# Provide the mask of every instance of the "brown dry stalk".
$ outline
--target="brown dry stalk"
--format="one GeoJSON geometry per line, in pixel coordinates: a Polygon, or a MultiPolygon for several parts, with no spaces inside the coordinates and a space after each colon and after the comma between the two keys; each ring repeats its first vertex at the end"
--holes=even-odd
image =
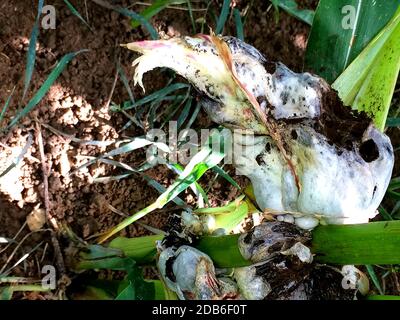
{"type": "Polygon", "coordinates": [[[55,230],[59,230],[58,224],[50,212],[51,208],[50,206],[49,195],[48,179],[50,168],[49,169],[46,163],[46,157],[44,151],[43,139],[42,137],[41,128],[39,122],[36,122],[37,140],[41,161],[43,175],[44,195],[44,200],[46,215],[46,222],[51,224],[51,225],[54,229],[55,230]]]}

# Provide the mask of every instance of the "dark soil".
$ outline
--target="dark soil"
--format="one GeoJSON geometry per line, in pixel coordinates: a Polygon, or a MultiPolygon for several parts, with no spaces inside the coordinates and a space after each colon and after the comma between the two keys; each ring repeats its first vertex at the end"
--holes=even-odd
{"type": "MultiPolygon", "coordinates": [[[[37,206],[45,209],[44,175],[38,143],[39,130],[35,120],[81,139],[92,140],[108,140],[144,134],[141,130],[133,127],[127,132],[120,132],[127,120],[123,115],[109,110],[110,97],[116,73],[117,59],[130,80],[134,76],[131,64],[135,56],[132,52],[120,48],[119,44],[149,38],[148,32],[143,28],[132,29],[128,19],[90,1],[73,1],[76,7],[83,17],[88,19],[92,32],[75,16],[69,10],[62,0],[53,1],[57,14],[57,26],[55,30],[40,29],[35,70],[27,97],[21,102],[28,45],[37,10],[36,1],[18,0],[8,0],[0,3],[0,107],[4,104],[15,85],[15,93],[2,126],[32,97],[58,61],[67,53],[84,49],[91,50],[77,56],[59,78],[42,101],[11,133],[0,135],[0,153],[6,152],[6,147],[24,147],[29,133],[35,138],[21,167],[20,190],[10,195],[4,192],[0,192],[0,237],[12,238],[22,229],[16,240],[20,242],[24,236],[28,235],[8,264],[9,268],[26,253],[39,246],[25,261],[11,271],[14,276],[41,278],[41,266],[48,264],[57,265],[60,274],[64,266],[52,240],[50,231],[31,233],[25,223],[28,214],[37,206]]],[[[95,177],[119,174],[118,170],[106,164],[96,164],[75,174],[67,174],[87,161],[86,156],[95,156],[103,153],[108,149],[76,143],[41,126],[46,164],[50,169],[48,175],[50,213],[58,223],[67,223],[80,238],[89,239],[119,223],[124,218],[109,209],[108,204],[127,214],[136,212],[153,202],[159,194],[138,175],[105,184],[93,183],[95,177]]],[[[302,71],[309,26],[280,11],[279,21],[275,21],[274,10],[269,1],[256,0],[249,7],[244,29],[246,42],[256,47],[270,60],[281,61],[294,71],[302,71]]],[[[192,34],[192,24],[187,11],[166,9],[152,19],[152,23],[161,31],[171,36],[192,34]]],[[[224,204],[237,195],[237,191],[223,179],[217,179],[210,192],[210,202],[214,205],[224,204]]],[[[159,228],[164,228],[169,214],[178,208],[171,205],[165,210],[161,210],[142,219],[143,223],[159,228]]],[[[146,93],[162,88],[168,80],[164,73],[155,72],[145,76],[146,93]]],[[[160,166],[146,173],[165,186],[170,185],[176,176],[164,167],[160,166]]],[[[121,81],[117,81],[111,100],[118,104],[130,99],[121,81]]],[[[120,160],[134,167],[140,164],[144,157],[143,151],[129,153],[120,160]]],[[[125,236],[140,236],[150,233],[141,226],[133,224],[120,233],[125,236]]],[[[0,268],[7,262],[15,246],[10,246],[5,252],[0,251],[0,268]]],[[[202,113],[193,127],[201,128],[213,126],[202,113]]],[[[194,196],[189,191],[181,196],[189,203],[194,203],[194,196]]],[[[231,21],[223,33],[235,35],[235,29],[231,21]]],[[[142,97],[144,93],[130,83],[136,99],[142,97]]],[[[213,1],[211,8],[218,14],[222,1],[213,1]]],[[[33,299],[44,298],[39,294],[25,294],[20,298],[33,299]]],[[[61,242],[61,255],[68,262],[68,252],[61,242]]],[[[314,8],[316,1],[304,1],[302,5],[314,8]]],[[[244,9],[249,3],[245,1],[237,1],[239,9],[244,9]]],[[[131,1],[113,1],[127,8],[131,1]]],[[[195,19],[202,17],[203,12],[194,12],[195,19]]],[[[246,180],[238,177],[239,184],[246,185],[246,180]]],[[[143,10],[141,6],[133,6],[133,10],[143,10]]],[[[196,6],[205,7],[192,1],[196,6]]]]}

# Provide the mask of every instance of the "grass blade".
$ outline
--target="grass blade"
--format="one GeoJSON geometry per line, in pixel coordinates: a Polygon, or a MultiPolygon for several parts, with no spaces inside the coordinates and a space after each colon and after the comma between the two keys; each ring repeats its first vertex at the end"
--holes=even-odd
{"type": "Polygon", "coordinates": [[[115,143],[117,141],[109,141],[89,140],[85,140],[77,138],[73,135],[68,134],[61,131],[49,125],[44,123],[40,123],[40,124],[54,133],[60,136],[64,136],[71,140],[71,141],[84,145],[91,145],[101,147],[106,147],[110,145],[115,143]]]}
{"type": "Polygon", "coordinates": [[[194,18],[193,13],[191,2],[190,0],[186,0],[188,8],[189,14],[191,21],[193,30],[193,34],[196,34],[197,33],[196,28],[196,23],[194,18]]]}
{"type": "Polygon", "coordinates": [[[400,118],[387,118],[385,126],[388,127],[399,127],[400,125],[400,118]]]}
{"type": "Polygon", "coordinates": [[[120,78],[124,85],[129,95],[130,99],[133,105],[135,102],[135,101],[133,93],[129,84],[129,82],[126,75],[119,62],[118,60],[117,65],[117,67],[118,73],[120,77],[120,78]]]}
{"type": "MultiPolygon", "coordinates": [[[[147,183],[155,189],[161,194],[164,192],[165,192],[166,188],[162,185],[153,179],[147,176],[148,175],[143,175],[143,177],[147,182],[147,183]]],[[[179,206],[186,207],[187,205],[183,200],[178,197],[177,197],[172,200],[172,201],[179,206]]]]}
{"type": "Polygon", "coordinates": [[[119,13],[132,19],[139,21],[147,30],[149,32],[152,39],[155,40],[159,39],[159,37],[158,33],[154,27],[149,23],[147,19],[133,11],[124,8],[116,7],[115,6],[114,10],[119,13]]]}
{"type": "Polygon", "coordinates": [[[230,0],[224,0],[221,12],[217,22],[216,30],[215,31],[217,35],[222,33],[225,24],[228,17],[230,5],[230,0]]]}
{"type": "Polygon", "coordinates": [[[381,296],[382,295],[384,294],[382,288],[374,270],[373,266],[371,265],[366,265],[366,268],[371,279],[375,286],[378,290],[381,296]]]}
{"type": "Polygon", "coordinates": [[[88,29],[92,31],[92,29],[87,22],[80,14],[77,10],[68,0],[64,0],[65,3],[69,9],[72,13],[74,15],[84,23],[88,28],[88,29]]]}
{"type": "Polygon", "coordinates": [[[235,24],[236,28],[236,32],[237,38],[238,38],[243,41],[244,40],[244,36],[243,25],[241,17],[240,12],[237,8],[234,8],[233,11],[235,24]]]}
{"type": "Polygon", "coordinates": [[[26,144],[21,152],[15,160],[13,161],[11,165],[6,168],[1,174],[0,172],[0,178],[2,178],[4,176],[15,167],[18,165],[18,164],[23,158],[32,144],[33,143],[33,139],[31,134],[29,134],[27,143],[26,144]]]}
{"type": "Polygon", "coordinates": [[[44,2],[44,0],[39,0],[38,5],[38,11],[35,22],[34,26],[31,33],[27,55],[26,70],[25,74],[24,87],[23,95],[22,99],[23,101],[29,88],[34,69],[36,57],[36,45],[39,32],[39,21],[43,6],[44,2]]]}
{"type": "Polygon", "coordinates": [[[231,184],[239,190],[241,190],[241,188],[233,178],[224,170],[220,167],[218,166],[216,166],[211,169],[216,173],[221,176],[231,184]]]}
{"type": "Polygon", "coordinates": [[[192,114],[192,115],[188,121],[188,122],[185,128],[187,129],[191,128],[192,125],[196,119],[198,114],[200,111],[201,107],[201,103],[197,103],[196,107],[193,113],[192,114]]]}
{"type": "Polygon", "coordinates": [[[224,150],[223,145],[223,136],[218,132],[214,131],[209,138],[208,142],[191,160],[177,179],[164,193],[159,196],[155,202],[131,216],[122,221],[122,222],[99,238],[98,242],[102,243],[112,236],[120,231],[129,225],[143,217],[149,213],[157,209],[163,208],[167,203],[171,201],[192,184],[201,178],[201,177],[205,172],[219,163],[223,159],[225,155],[221,150],[224,150]],[[215,148],[210,147],[210,142],[215,143],[215,138],[218,138],[218,144],[219,150],[215,150],[215,148]]]}
{"type": "Polygon", "coordinates": [[[64,56],[52,71],[46,80],[40,88],[20,113],[17,114],[11,121],[5,130],[10,130],[20,119],[28,114],[41,100],[46,94],[52,85],[68,64],[71,60],[79,54],[83,52],[87,52],[89,50],[81,50],[81,51],[70,53],[64,56]]]}
{"type": "Polygon", "coordinates": [[[6,111],[7,111],[13,95],[15,90],[15,86],[12,90],[12,91],[6,101],[4,106],[3,106],[2,110],[0,114],[0,125],[5,115],[6,111]]]}
{"type": "Polygon", "coordinates": [[[180,83],[175,83],[153,93],[137,101],[131,105],[127,107],[124,107],[124,110],[129,110],[145,104],[154,101],[160,101],[169,94],[180,89],[187,88],[190,86],[188,84],[180,83]]]}
{"type": "Polygon", "coordinates": [[[304,22],[311,26],[313,22],[314,16],[314,11],[305,9],[299,9],[297,4],[295,0],[276,0],[272,2],[276,3],[278,7],[279,7],[291,15],[304,22]]]}
{"type": "MultiPolygon", "coordinates": [[[[140,14],[143,18],[148,20],[150,19],[157,14],[170,5],[177,4],[181,4],[187,2],[184,0],[155,0],[151,5],[141,12],[140,13],[140,14]]],[[[132,19],[131,24],[132,28],[134,28],[138,27],[141,23],[142,22],[137,19],[132,19]]]]}
{"type": "Polygon", "coordinates": [[[181,112],[179,117],[177,120],[177,129],[180,129],[183,124],[186,120],[189,115],[190,110],[192,105],[192,97],[189,97],[184,107],[181,112]]]}

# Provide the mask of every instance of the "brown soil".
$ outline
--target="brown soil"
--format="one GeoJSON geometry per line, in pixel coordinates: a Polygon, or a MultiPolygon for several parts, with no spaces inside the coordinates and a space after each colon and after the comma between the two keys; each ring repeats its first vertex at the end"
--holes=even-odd
{"type": "MultiPolygon", "coordinates": [[[[13,0],[0,3],[0,107],[16,85],[15,94],[2,126],[32,97],[55,65],[65,54],[82,49],[91,50],[76,57],[59,78],[41,103],[8,134],[0,135],[0,152],[5,152],[4,144],[9,147],[24,146],[29,132],[35,139],[21,168],[23,174],[20,179],[22,186],[21,199],[16,199],[0,192],[0,237],[13,238],[22,227],[17,242],[30,232],[25,224],[26,216],[38,205],[45,209],[44,179],[38,142],[39,133],[35,120],[81,139],[92,140],[108,140],[144,134],[140,129],[132,127],[126,132],[119,132],[128,119],[120,114],[111,112],[108,107],[116,71],[117,58],[130,80],[134,72],[130,66],[134,58],[133,53],[120,48],[118,44],[149,38],[147,31],[141,28],[132,29],[127,18],[95,4],[91,1],[73,1],[77,9],[88,20],[93,31],[89,30],[77,17],[72,14],[61,0],[53,1],[57,14],[57,27],[54,31],[40,29],[35,70],[28,95],[25,100],[21,101],[28,44],[36,13],[36,1],[13,0]]],[[[138,175],[105,184],[93,183],[94,177],[119,174],[119,170],[104,164],[96,164],[75,174],[67,174],[88,160],[83,156],[95,156],[104,153],[107,149],[76,143],[41,126],[46,164],[50,169],[48,173],[50,213],[59,222],[66,222],[79,237],[87,239],[115,225],[124,218],[108,209],[107,203],[125,213],[134,213],[153,202],[159,194],[138,175]]],[[[269,59],[282,62],[295,71],[302,70],[309,27],[281,11],[279,21],[275,22],[274,10],[268,1],[255,0],[249,8],[245,26],[245,41],[258,48],[269,59]]],[[[61,268],[49,231],[30,234],[8,264],[9,268],[25,253],[40,245],[27,259],[12,271],[12,275],[41,278],[40,267],[46,264],[55,264],[61,268]]],[[[192,33],[191,19],[186,11],[166,9],[151,21],[158,29],[169,35],[188,35],[192,33]]],[[[212,187],[210,194],[211,204],[218,205],[226,202],[237,195],[237,190],[219,178],[212,187]]],[[[168,212],[164,210],[145,217],[141,222],[163,229],[169,214],[177,208],[170,204],[168,212]]],[[[146,93],[162,88],[168,79],[158,71],[145,76],[146,93]]],[[[147,174],[167,187],[176,176],[162,166],[150,170],[147,174]]],[[[118,104],[130,99],[121,81],[117,81],[111,100],[118,104]]],[[[137,151],[124,156],[119,159],[135,168],[144,158],[143,152],[137,151]]],[[[120,233],[127,236],[139,236],[149,233],[143,227],[133,224],[120,233]]],[[[11,246],[7,251],[0,253],[0,268],[6,262],[15,246],[11,246]]],[[[201,114],[194,127],[207,127],[213,125],[201,114]]],[[[194,196],[189,191],[181,196],[190,203],[194,202],[194,196]]],[[[133,88],[133,80],[131,85],[136,99],[144,96],[139,88],[133,88]]],[[[235,29],[231,21],[224,33],[235,35],[235,29]]],[[[218,14],[221,1],[213,1],[211,7],[218,14]]],[[[314,9],[316,1],[300,1],[314,9]]],[[[113,1],[128,8],[130,1],[113,1]]],[[[239,8],[245,8],[248,1],[237,1],[239,8]]],[[[194,12],[195,19],[202,17],[203,12],[194,12]]],[[[26,299],[41,297],[37,295],[26,295],[26,299]]],[[[242,185],[247,184],[243,178],[237,178],[242,185]]],[[[61,251],[65,258],[65,248],[61,245],[61,251]]],[[[143,8],[134,6],[135,11],[143,8]]]]}

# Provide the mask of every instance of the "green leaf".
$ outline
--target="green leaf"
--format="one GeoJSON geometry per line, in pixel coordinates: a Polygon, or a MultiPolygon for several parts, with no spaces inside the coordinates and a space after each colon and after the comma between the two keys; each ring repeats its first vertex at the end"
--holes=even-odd
{"type": "Polygon", "coordinates": [[[11,288],[12,287],[7,287],[3,288],[0,288],[0,301],[8,301],[12,299],[13,292],[11,288]]]}
{"type": "Polygon", "coordinates": [[[154,285],[155,293],[154,300],[177,300],[176,295],[171,294],[172,291],[168,289],[168,291],[161,280],[147,280],[145,281],[151,283],[154,285]]]}
{"type": "Polygon", "coordinates": [[[217,215],[215,218],[216,224],[216,228],[220,228],[225,229],[227,233],[231,232],[234,228],[240,224],[248,215],[249,213],[249,209],[247,203],[243,201],[231,212],[229,213],[217,215]]]}
{"type": "Polygon", "coordinates": [[[306,65],[329,82],[332,83],[346,68],[389,21],[400,4],[400,0],[384,1],[377,1],[373,2],[360,0],[320,0],[314,18],[311,32],[309,37],[306,55],[306,65]]]}
{"type": "Polygon", "coordinates": [[[314,16],[314,11],[306,9],[299,9],[296,1],[294,0],[273,0],[272,3],[285,11],[291,15],[304,22],[311,26],[313,22],[314,16]]]}
{"type": "Polygon", "coordinates": [[[29,134],[28,139],[26,144],[19,155],[17,157],[4,171],[0,173],[0,178],[1,178],[7,174],[9,172],[15,167],[18,165],[18,164],[23,158],[31,146],[33,142],[33,139],[31,134],[29,134]]]}
{"type": "MultiPolygon", "coordinates": [[[[384,222],[372,222],[364,224],[352,225],[321,225],[312,231],[312,242],[311,251],[315,255],[314,260],[320,263],[324,263],[344,265],[349,264],[359,265],[386,264],[400,264],[400,252],[398,249],[400,245],[400,221],[386,221],[384,222]]],[[[239,235],[226,235],[228,236],[210,237],[212,236],[202,237],[195,247],[201,251],[209,255],[217,267],[225,268],[245,266],[251,263],[242,257],[238,248],[238,241],[239,235]]]]}
{"type": "Polygon", "coordinates": [[[199,112],[201,108],[201,103],[198,102],[196,105],[196,107],[189,120],[188,121],[188,122],[185,128],[187,129],[191,128],[191,127],[196,119],[199,112]]]}
{"type": "MultiPolygon", "coordinates": [[[[153,179],[147,176],[148,175],[143,175],[143,177],[147,182],[148,184],[154,188],[161,194],[164,192],[165,192],[166,188],[162,185],[153,179]]],[[[181,199],[178,197],[177,197],[172,200],[172,201],[179,206],[185,207],[187,206],[185,202],[181,199]]]]}
{"type": "Polygon", "coordinates": [[[220,167],[218,166],[216,166],[212,168],[213,171],[224,178],[226,180],[232,185],[239,190],[241,190],[241,188],[233,178],[224,170],[220,167]]]}
{"type": "Polygon", "coordinates": [[[189,97],[186,102],[184,107],[181,112],[179,117],[177,120],[177,129],[180,129],[183,124],[186,120],[189,115],[190,109],[191,111],[192,102],[193,98],[191,97],[189,97]]]}
{"type": "Polygon", "coordinates": [[[217,35],[222,33],[223,30],[229,13],[230,5],[231,0],[224,0],[223,3],[221,12],[217,22],[217,24],[215,32],[217,35]]]}
{"type": "Polygon", "coordinates": [[[399,72],[400,68],[400,23],[379,53],[376,58],[375,63],[369,70],[369,72],[352,105],[352,108],[361,111],[365,111],[369,116],[373,118],[376,126],[382,131],[384,130],[386,121],[399,72]],[[384,63],[380,63],[377,61],[384,61],[384,63]]]}
{"type": "Polygon", "coordinates": [[[125,266],[128,273],[126,279],[128,281],[128,285],[120,291],[115,300],[151,300],[155,298],[155,283],[144,281],[141,269],[139,269],[134,260],[125,260],[126,265],[125,266]]]}
{"type": "Polygon", "coordinates": [[[24,291],[30,292],[34,291],[39,292],[45,292],[49,291],[49,289],[45,289],[42,285],[33,285],[29,284],[27,285],[14,285],[5,287],[0,289],[0,301],[3,300],[11,300],[14,292],[26,292],[24,291]]]}
{"type": "Polygon", "coordinates": [[[272,4],[274,8],[274,13],[275,21],[276,25],[279,21],[279,0],[271,0],[272,4]]]}
{"type": "Polygon", "coordinates": [[[36,57],[36,45],[39,32],[39,28],[40,16],[41,15],[44,2],[44,0],[39,0],[38,7],[38,11],[35,22],[34,26],[31,33],[27,55],[26,69],[25,73],[24,88],[22,100],[24,99],[28,90],[30,84],[34,69],[36,57]]]}
{"type": "Polygon", "coordinates": [[[92,29],[87,22],[80,14],[77,10],[68,0],[64,0],[65,3],[69,9],[72,13],[74,15],[84,23],[88,28],[88,29],[92,31],[92,29]]]}
{"type": "Polygon", "coordinates": [[[135,101],[133,93],[129,84],[129,82],[125,73],[121,66],[119,60],[117,63],[117,67],[118,73],[128,93],[132,104],[136,102],[135,101]]]}
{"type": "Polygon", "coordinates": [[[227,205],[220,207],[203,208],[199,208],[194,211],[197,214],[208,214],[217,215],[224,214],[228,214],[236,210],[242,202],[243,198],[244,200],[245,195],[241,195],[241,196],[227,204],[227,205]]]}
{"type": "Polygon", "coordinates": [[[135,289],[132,283],[129,283],[118,295],[115,300],[135,300],[135,289]]]}
{"type": "Polygon", "coordinates": [[[80,252],[80,259],[76,266],[77,270],[94,269],[105,269],[120,270],[124,270],[125,264],[125,257],[123,251],[115,248],[108,248],[98,245],[90,245],[86,248],[87,252],[80,252]]]}
{"type": "Polygon", "coordinates": [[[400,221],[386,221],[384,222],[373,222],[365,224],[353,225],[330,225],[317,227],[313,232],[312,251],[316,256],[316,260],[323,263],[348,264],[400,264],[400,221]]]}
{"type": "Polygon", "coordinates": [[[139,264],[144,264],[153,261],[154,257],[156,253],[156,242],[163,240],[163,235],[151,235],[153,236],[148,236],[132,238],[118,237],[109,243],[109,248],[121,250],[124,254],[126,256],[133,259],[139,264]]]}
{"type": "Polygon", "coordinates": [[[201,238],[199,242],[195,244],[196,248],[205,253],[211,258],[215,266],[219,268],[223,268],[240,267],[247,266],[251,264],[251,262],[243,258],[239,250],[238,245],[238,239],[239,235],[231,235],[227,236],[206,236],[201,238]]]}
{"type": "Polygon", "coordinates": [[[372,265],[366,265],[366,268],[371,279],[375,286],[378,290],[381,295],[383,295],[383,291],[379,281],[372,265]]]}
{"type": "Polygon", "coordinates": [[[367,300],[400,300],[400,296],[388,295],[371,295],[367,297],[367,300]]]}
{"type": "Polygon", "coordinates": [[[234,8],[233,11],[234,18],[236,29],[236,34],[237,38],[238,38],[243,41],[244,40],[244,36],[243,25],[241,17],[240,12],[238,9],[234,8]]]}
{"type": "Polygon", "coordinates": [[[378,209],[378,210],[380,214],[383,218],[385,220],[393,220],[393,219],[389,213],[390,212],[387,212],[385,208],[381,206],[378,209]]]}
{"type": "Polygon", "coordinates": [[[10,103],[15,90],[15,86],[12,90],[12,91],[6,101],[4,105],[0,114],[0,125],[2,121],[8,108],[10,103]]]}
{"type": "Polygon", "coordinates": [[[65,55],[55,67],[50,74],[46,80],[40,88],[35,94],[25,107],[24,107],[22,111],[17,114],[11,121],[7,127],[7,130],[10,130],[20,119],[28,114],[41,100],[46,94],[55,81],[65,68],[71,60],[79,54],[83,52],[87,52],[89,50],[83,50],[65,55]]]}
{"type": "Polygon", "coordinates": [[[373,119],[376,126],[383,132],[400,67],[400,44],[398,40],[400,36],[400,6],[396,13],[387,25],[371,42],[332,85],[338,92],[345,105],[352,105],[352,108],[360,111],[364,111],[373,119]]]}
{"type": "MultiPolygon", "coordinates": [[[[148,20],[150,19],[168,6],[170,5],[186,3],[188,1],[186,0],[156,0],[152,5],[148,7],[139,14],[145,19],[148,20]]],[[[132,19],[131,24],[132,28],[136,28],[136,27],[140,26],[141,22],[140,20],[136,19],[132,19]]]]}
{"type": "Polygon", "coordinates": [[[196,34],[197,32],[196,27],[196,23],[194,18],[193,13],[191,2],[190,0],[186,0],[185,2],[187,3],[189,14],[191,21],[193,30],[193,34],[196,34]]]}
{"type": "Polygon", "coordinates": [[[45,123],[40,123],[40,125],[48,129],[54,133],[58,135],[67,137],[69,139],[74,142],[84,145],[91,145],[101,147],[106,147],[110,145],[115,143],[117,141],[111,140],[107,141],[95,140],[85,140],[77,138],[74,135],[68,134],[57,129],[45,123]]]}
{"type": "Polygon", "coordinates": [[[115,227],[110,230],[100,237],[98,241],[101,243],[105,241],[109,238],[129,225],[143,217],[154,210],[163,208],[168,203],[195,182],[209,169],[215,166],[223,159],[225,155],[223,152],[223,140],[224,136],[217,131],[213,131],[206,145],[194,156],[175,182],[162,194],[157,199],[155,202],[133,215],[127,218],[115,227]],[[217,148],[214,147],[217,141],[217,148]],[[213,146],[209,146],[211,141],[213,146]]]}
{"type": "Polygon", "coordinates": [[[176,83],[170,85],[151,94],[139,100],[132,104],[122,108],[125,110],[129,110],[148,103],[154,101],[162,101],[169,94],[180,89],[187,88],[189,88],[189,85],[184,83],[176,83]]]}
{"type": "Polygon", "coordinates": [[[146,18],[141,15],[136,13],[136,12],[129,10],[125,8],[117,7],[113,7],[114,10],[119,13],[132,19],[134,19],[140,22],[147,30],[149,32],[152,39],[155,40],[159,39],[159,37],[158,33],[154,27],[150,24],[146,18]]]}
{"type": "MultiPolygon", "coordinates": [[[[196,196],[200,199],[205,201],[208,206],[209,204],[209,200],[207,195],[203,188],[201,187],[199,183],[195,182],[194,182],[190,187],[196,196]]],[[[170,167],[173,171],[174,171],[179,174],[181,174],[183,170],[183,167],[179,164],[170,164],[166,166],[170,167]]]]}
{"type": "Polygon", "coordinates": [[[399,127],[400,125],[400,118],[387,118],[385,126],[388,127],[399,127]]]}
{"type": "Polygon", "coordinates": [[[113,296],[109,294],[107,290],[90,285],[88,285],[82,293],[77,294],[73,294],[73,300],[113,300],[113,296]]]}

